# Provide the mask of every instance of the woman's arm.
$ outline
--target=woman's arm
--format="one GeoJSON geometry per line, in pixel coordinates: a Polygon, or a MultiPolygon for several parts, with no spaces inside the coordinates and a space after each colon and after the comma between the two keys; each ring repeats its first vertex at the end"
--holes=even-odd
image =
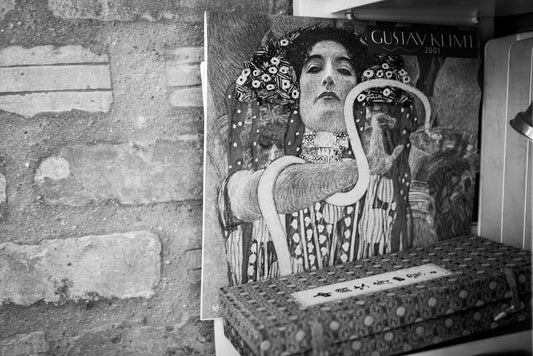
{"type": "MultiPolygon", "coordinates": [[[[300,210],[311,205],[355,184],[358,176],[356,161],[351,160],[346,162],[325,164],[296,164],[288,167],[282,171],[276,181],[274,192],[274,199],[278,213],[288,213],[300,210]]],[[[254,172],[250,171],[239,171],[233,174],[228,181],[227,190],[231,211],[235,217],[243,221],[252,221],[261,217],[257,195],[257,189],[263,170],[254,172]]]]}

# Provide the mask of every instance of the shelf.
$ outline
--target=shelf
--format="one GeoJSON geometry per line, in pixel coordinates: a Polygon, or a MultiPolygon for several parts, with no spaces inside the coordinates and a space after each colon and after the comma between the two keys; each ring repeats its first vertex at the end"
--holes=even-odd
{"type": "Polygon", "coordinates": [[[331,17],[336,18],[348,17],[361,20],[388,21],[449,25],[476,25],[481,19],[524,14],[533,12],[533,1],[529,0],[293,0],[293,13],[297,16],[331,17]]]}

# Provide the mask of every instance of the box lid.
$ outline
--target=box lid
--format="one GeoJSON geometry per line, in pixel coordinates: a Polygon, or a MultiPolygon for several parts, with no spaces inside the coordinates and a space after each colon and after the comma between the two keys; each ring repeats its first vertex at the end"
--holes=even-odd
{"type": "Polygon", "coordinates": [[[325,345],[345,340],[354,340],[385,331],[403,327],[447,315],[451,315],[499,301],[513,298],[513,289],[521,295],[529,295],[531,287],[531,252],[493,242],[479,237],[461,237],[440,242],[434,245],[413,249],[280,278],[223,288],[220,293],[223,316],[256,354],[264,355],[301,352],[312,349],[317,340],[317,329],[325,345]],[[309,306],[303,305],[295,293],[311,289],[318,292],[311,297],[326,299],[337,296],[338,283],[352,285],[352,291],[366,282],[370,285],[368,277],[378,277],[374,282],[386,280],[393,282],[391,273],[404,277],[410,273],[411,284],[391,283],[390,288],[376,288],[372,291],[309,306]],[[446,271],[435,278],[418,278],[433,271],[431,266],[446,271]],[[516,288],[511,288],[505,274],[515,276],[516,288]],[[411,267],[424,266],[417,278],[411,267]],[[332,289],[328,292],[320,292],[324,286],[332,289]]]}

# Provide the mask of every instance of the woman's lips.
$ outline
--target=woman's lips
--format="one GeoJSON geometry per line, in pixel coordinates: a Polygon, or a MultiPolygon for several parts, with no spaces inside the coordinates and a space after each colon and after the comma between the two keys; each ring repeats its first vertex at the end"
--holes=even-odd
{"type": "Polygon", "coordinates": [[[322,92],[322,93],[318,95],[315,101],[315,102],[319,100],[320,99],[324,98],[329,99],[335,99],[340,101],[340,99],[336,93],[329,91],[325,91],[327,92],[322,92]]]}

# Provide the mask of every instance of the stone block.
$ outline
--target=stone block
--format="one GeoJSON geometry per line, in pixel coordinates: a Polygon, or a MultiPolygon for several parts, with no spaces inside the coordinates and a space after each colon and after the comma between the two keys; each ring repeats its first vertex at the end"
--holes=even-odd
{"type": "Polygon", "coordinates": [[[48,6],[55,16],[67,19],[102,19],[105,17],[107,8],[107,0],[48,0],[48,6]]]}
{"type": "Polygon", "coordinates": [[[167,85],[176,87],[189,86],[201,85],[200,66],[199,64],[176,64],[172,62],[166,64],[167,85]]]}
{"type": "Polygon", "coordinates": [[[4,48],[0,50],[0,67],[28,65],[45,65],[58,64],[81,63],[108,63],[109,59],[107,54],[96,54],[89,49],[85,48],[80,45],[57,46],[49,45],[44,46],[38,46],[27,48],[20,46],[12,46],[4,48]]]}
{"type": "Polygon", "coordinates": [[[147,231],[133,232],[75,238],[45,240],[37,245],[22,245],[11,242],[0,244],[0,304],[9,302],[21,305],[30,305],[41,300],[48,302],[60,302],[64,300],[96,299],[102,297],[132,298],[137,297],[150,298],[154,293],[153,288],[159,283],[161,266],[160,259],[161,245],[157,236],[147,231]]]}
{"type": "Polygon", "coordinates": [[[202,98],[202,90],[200,86],[196,87],[190,88],[171,88],[171,92],[169,93],[168,100],[171,105],[175,107],[202,107],[203,103],[202,98]]]}
{"type": "Polygon", "coordinates": [[[49,346],[45,338],[45,335],[43,331],[36,331],[36,332],[25,334],[19,334],[10,338],[0,340],[0,356],[18,356],[37,355],[45,353],[49,350],[49,346]]]}
{"type": "Polygon", "coordinates": [[[8,67],[0,68],[0,77],[3,79],[0,82],[0,92],[6,93],[19,92],[51,91],[58,90],[78,90],[101,89],[111,89],[111,81],[109,67],[105,65],[62,65],[60,66],[40,66],[18,67],[8,67]]]}
{"type": "Polygon", "coordinates": [[[0,109],[28,117],[31,117],[42,112],[66,112],[72,110],[80,110],[90,112],[108,112],[113,102],[113,96],[111,91],[86,91],[82,92],[57,92],[37,93],[15,94],[9,94],[0,96],[0,109]]]}
{"type": "Polygon", "coordinates": [[[42,161],[35,175],[35,180],[47,204],[58,205],[82,206],[92,202],[101,202],[109,200],[115,200],[122,204],[133,205],[195,199],[201,199],[202,187],[202,143],[198,136],[185,135],[176,141],[159,141],[144,143],[82,145],[75,145],[63,147],[55,154],[42,161]]]}
{"type": "Polygon", "coordinates": [[[113,101],[110,72],[107,54],[97,54],[79,45],[70,45],[61,47],[47,46],[39,46],[28,48],[17,46],[6,47],[0,51],[0,109],[26,116],[32,116],[42,112],[60,112],[74,110],[82,110],[90,112],[108,112],[113,101]]]}
{"type": "Polygon", "coordinates": [[[198,64],[204,60],[204,47],[180,47],[166,52],[165,56],[167,59],[175,64],[198,64]]]}
{"type": "Polygon", "coordinates": [[[189,270],[193,270],[200,269],[202,264],[202,250],[203,249],[199,248],[198,249],[194,249],[186,250],[185,253],[185,264],[189,270]]]}

